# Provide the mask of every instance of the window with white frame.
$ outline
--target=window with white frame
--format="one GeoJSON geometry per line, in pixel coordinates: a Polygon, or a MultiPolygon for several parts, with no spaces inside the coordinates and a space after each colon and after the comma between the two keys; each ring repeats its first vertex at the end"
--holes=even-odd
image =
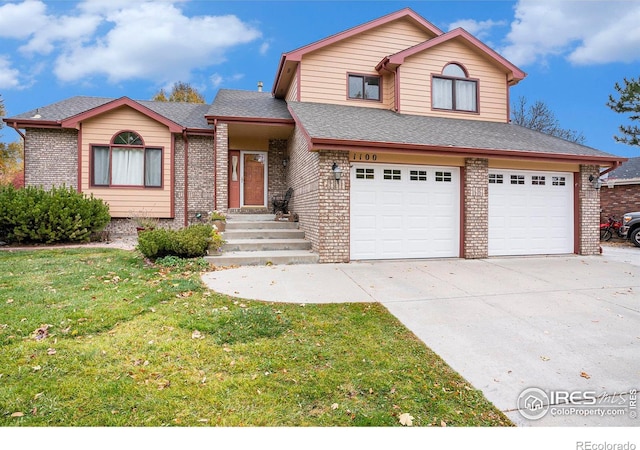
{"type": "Polygon", "coordinates": [[[162,148],[146,147],[140,135],[129,130],[115,135],[110,145],[95,145],[91,146],[92,160],[92,171],[91,178],[93,186],[113,186],[162,187],[162,148]]]}
{"type": "Polygon", "coordinates": [[[445,66],[440,75],[434,75],[432,78],[432,108],[456,111],[471,112],[478,112],[477,89],[477,81],[469,79],[465,70],[459,64],[451,63],[445,66]]]}

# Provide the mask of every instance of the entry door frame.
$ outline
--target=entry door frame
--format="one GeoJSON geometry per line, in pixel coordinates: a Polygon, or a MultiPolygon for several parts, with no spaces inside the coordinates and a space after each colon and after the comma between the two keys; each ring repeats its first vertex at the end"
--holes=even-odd
{"type": "Polygon", "coordinates": [[[268,153],[263,151],[251,151],[247,150],[245,151],[240,151],[240,172],[241,176],[240,189],[240,206],[244,208],[260,208],[267,207],[268,189],[268,153]],[[264,196],[263,205],[245,205],[244,194],[245,168],[245,155],[249,155],[254,154],[261,155],[264,159],[264,196]]]}

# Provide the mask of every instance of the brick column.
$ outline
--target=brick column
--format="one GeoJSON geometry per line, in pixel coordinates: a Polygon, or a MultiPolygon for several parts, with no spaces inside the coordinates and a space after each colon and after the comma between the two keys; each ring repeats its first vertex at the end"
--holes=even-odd
{"type": "Polygon", "coordinates": [[[582,255],[590,255],[599,254],[600,245],[599,240],[600,200],[600,191],[594,188],[589,179],[590,174],[597,178],[599,174],[599,167],[594,165],[580,165],[580,172],[576,175],[577,179],[573,182],[577,184],[577,213],[576,223],[578,224],[576,231],[577,233],[578,253],[582,255]]]}
{"type": "Polygon", "coordinates": [[[479,158],[465,158],[464,183],[464,229],[463,233],[464,239],[464,257],[468,259],[481,258],[486,258],[488,255],[488,210],[489,206],[488,199],[488,160],[479,158]]]}
{"type": "Polygon", "coordinates": [[[215,138],[215,195],[216,202],[215,207],[218,210],[226,211],[228,208],[228,154],[229,147],[228,142],[228,125],[225,123],[218,123],[216,127],[215,138]]]}
{"type": "Polygon", "coordinates": [[[320,263],[336,262],[348,262],[350,253],[350,180],[349,157],[348,152],[330,151],[320,152],[319,165],[319,196],[318,200],[319,216],[318,250],[320,263]],[[342,170],[341,181],[336,181],[332,169],[334,161],[342,170]]]}

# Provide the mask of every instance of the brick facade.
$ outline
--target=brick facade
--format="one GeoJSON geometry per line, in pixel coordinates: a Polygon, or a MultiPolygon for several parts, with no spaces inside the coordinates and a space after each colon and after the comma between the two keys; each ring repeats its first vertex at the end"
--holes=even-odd
{"type": "Polygon", "coordinates": [[[486,258],[488,255],[488,238],[489,230],[488,226],[489,210],[488,179],[488,160],[479,158],[467,158],[465,161],[465,167],[463,173],[463,181],[464,185],[463,192],[464,212],[463,237],[463,253],[465,258],[486,258]]]}
{"type": "Polygon", "coordinates": [[[319,224],[319,234],[318,249],[320,262],[349,262],[350,258],[350,184],[349,153],[336,151],[320,151],[319,156],[319,180],[318,209],[321,220],[319,224]],[[336,181],[332,167],[334,162],[342,169],[342,175],[340,181],[336,181]]]}
{"type": "Polygon", "coordinates": [[[27,129],[25,135],[25,186],[41,186],[48,190],[54,186],[64,185],[78,189],[78,131],[66,129],[27,129]]]}
{"type": "Polygon", "coordinates": [[[580,171],[577,175],[578,179],[573,181],[577,184],[578,193],[577,194],[578,213],[577,222],[578,223],[577,230],[578,234],[577,239],[578,247],[577,252],[582,255],[591,255],[598,254],[600,249],[599,236],[599,229],[600,191],[594,188],[592,184],[589,180],[590,175],[597,177],[599,173],[599,167],[592,165],[580,165],[580,171]]]}
{"type": "Polygon", "coordinates": [[[288,142],[288,149],[289,161],[287,169],[287,186],[291,186],[294,190],[290,203],[290,210],[298,214],[299,218],[300,229],[305,230],[305,237],[312,242],[312,249],[319,254],[320,240],[319,232],[320,226],[319,203],[319,154],[308,150],[306,141],[301,131],[297,127],[288,142]]]}
{"type": "Polygon", "coordinates": [[[224,123],[220,123],[216,125],[215,146],[214,152],[215,158],[215,209],[223,211],[227,211],[229,202],[228,191],[228,165],[229,153],[228,125],[224,123]]]}
{"type": "Polygon", "coordinates": [[[609,216],[614,216],[620,220],[625,213],[631,212],[640,211],[640,183],[636,184],[620,185],[615,185],[610,188],[605,182],[600,191],[600,209],[601,207],[600,219],[601,223],[606,222],[609,216]]]}
{"type": "Polygon", "coordinates": [[[274,139],[269,141],[268,162],[268,201],[267,208],[271,211],[270,199],[274,196],[279,196],[283,195],[289,187],[287,184],[286,169],[283,162],[287,156],[287,147],[288,143],[286,139],[274,139]]]}

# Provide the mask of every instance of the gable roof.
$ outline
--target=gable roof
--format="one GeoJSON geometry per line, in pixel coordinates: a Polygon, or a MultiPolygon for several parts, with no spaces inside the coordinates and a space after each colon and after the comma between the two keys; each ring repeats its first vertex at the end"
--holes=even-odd
{"type": "Polygon", "coordinates": [[[78,122],[102,113],[125,105],[133,108],[165,124],[174,132],[180,132],[183,128],[192,129],[210,129],[205,116],[211,105],[203,104],[173,102],[137,101],[124,97],[118,99],[94,97],[76,96],[8,118],[4,119],[5,122],[15,124],[19,127],[74,127],[78,122]]]}
{"type": "Polygon", "coordinates": [[[386,57],[376,66],[376,70],[395,68],[403,63],[406,58],[428,49],[456,39],[463,41],[477,49],[506,70],[510,74],[509,81],[513,86],[526,77],[526,73],[521,70],[503,57],[462,28],[458,28],[411,47],[395,54],[386,57]]]}
{"type": "Polygon", "coordinates": [[[289,108],[294,118],[306,135],[311,150],[328,149],[355,150],[370,150],[380,147],[389,152],[424,152],[441,155],[554,160],[559,162],[586,163],[605,165],[615,165],[626,159],[529,129],[516,124],[402,114],[387,110],[305,102],[289,102],[289,108]]]}
{"type": "Polygon", "coordinates": [[[440,29],[409,8],[405,8],[333,35],[286,53],[282,54],[274,82],[272,91],[274,95],[278,95],[278,91],[282,84],[287,82],[293,72],[293,68],[301,61],[302,57],[306,54],[372,29],[399,19],[408,19],[424,29],[434,36],[438,36],[444,33],[440,29]]]}
{"type": "Polygon", "coordinates": [[[635,183],[640,184],[640,157],[633,157],[635,158],[630,158],[619,167],[609,172],[606,179],[609,181],[618,181],[616,182],[633,181],[635,185],[635,183]]]}
{"type": "Polygon", "coordinates": [[[227,121],[260,122],[283,122],[293,124],[293,120],[291,115],[284,100],[274,98],[270,92],[263,92],[239,90],[220,89],[206,115],[209,120],[223,118],[227,121]]]}

